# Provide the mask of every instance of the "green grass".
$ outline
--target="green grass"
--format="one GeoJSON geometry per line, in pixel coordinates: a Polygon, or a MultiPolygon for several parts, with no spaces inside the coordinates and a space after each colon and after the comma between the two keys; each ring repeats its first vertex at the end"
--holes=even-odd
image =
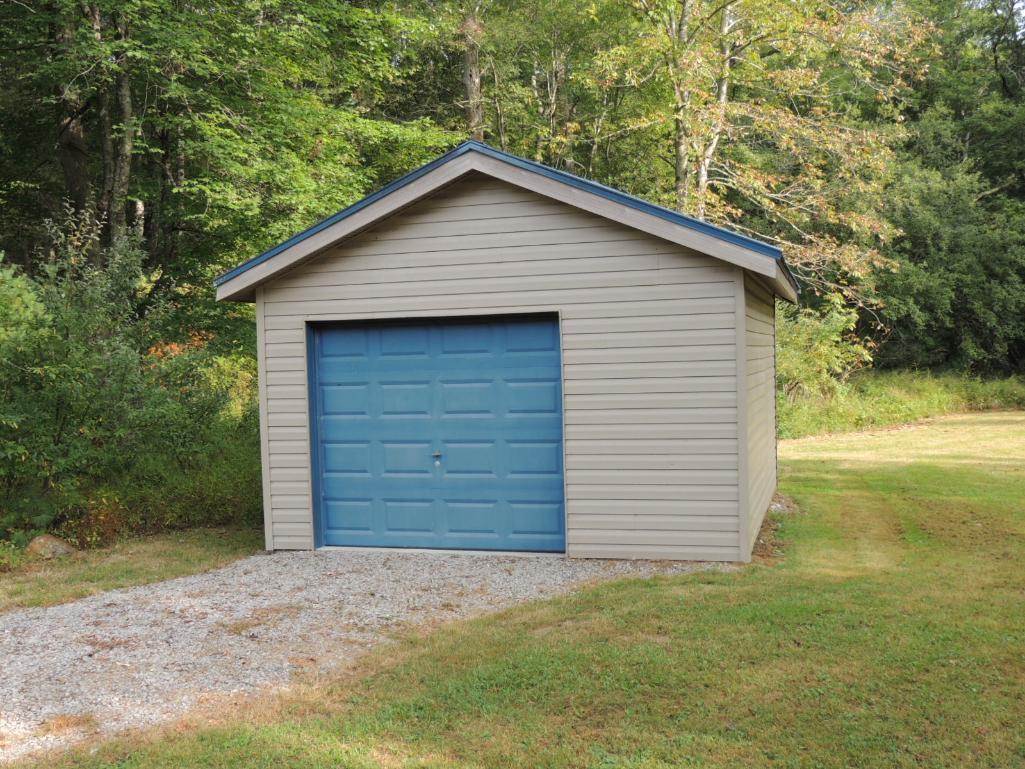
{"type": "Polygon", "coordinates": [[[208,570],[253,553],[264,547],[261,532],[245,529],[219,528],[194,530],[127,539],[107,548],[83,551],[55,560],[36,560],[20,555],[11,561],[13,569],[0,572],[0,612],[15,608],[58,604],[113,589],[153,582],[208,570]]]}
{"type": "Polygon", "coordinates": [[[802,396],[791,402],[781,401],[778,407],[780,436],[786,438],[802,437],[817,434],[845,432],[901,424],[952,413],[998,409],[1025,408],[1025,378],[982,379],[953,374],[939,375],[923,372],[882,372],[870,370],[858,373],[834,395],[829,397],[802,396]]]}
{"type": "Polygon", "coordinates": [[[47,766],[132,769],[146,767],[580,767],[636,769],[679,767],[1013,767],[1025,761],[1025,413],[990,413],[949,418],[901,430],[788,442],[781,447],[782,487],[801,508],[782,517],[780,535],[785,556],[737,571],[619,582],[440,629],[373,653],[346,679],[302,685],[286,695],[222,714],[216,725],[185,724],[46,761],[47,766]]]}

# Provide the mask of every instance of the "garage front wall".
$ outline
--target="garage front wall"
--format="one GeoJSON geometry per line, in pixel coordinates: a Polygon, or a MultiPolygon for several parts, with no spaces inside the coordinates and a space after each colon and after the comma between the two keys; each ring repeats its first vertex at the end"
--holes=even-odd
{"type": "Polygon", "coordinates": [[[539,195],[480,175],[469,176],[256,289],[267,549],[306,549],[314,547],[306,345],[307,322],[556,312],[560,319],[562,353],[567,553],[572,556],[735,560],[747,558],[739,501],[738,422],[738,319],[744,317],[744,274],[738,268],[539,195]]]}

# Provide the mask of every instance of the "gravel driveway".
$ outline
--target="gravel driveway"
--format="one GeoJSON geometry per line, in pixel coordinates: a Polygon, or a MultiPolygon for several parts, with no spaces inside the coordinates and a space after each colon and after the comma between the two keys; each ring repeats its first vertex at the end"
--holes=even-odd
{"type": "Polygon", "coordinates": [[[387,630],[401,623],[425,623],[470,615],[524,601],[563,593],[585,582],[633,574],[679,573],[709,566],[698,564],[578,560],[550,557],[439,553],[331,550],[254,556],[215,571],[144,586],[113,591],[65,605],[0,613],[0,762],[81,739],[86,729],[109,733],[171,719],[196,705],[202,695],[238,693],[287,683],[292,672],[312,666],[326,668],[350,661],[359,651],[388,639],[387,630]]]}

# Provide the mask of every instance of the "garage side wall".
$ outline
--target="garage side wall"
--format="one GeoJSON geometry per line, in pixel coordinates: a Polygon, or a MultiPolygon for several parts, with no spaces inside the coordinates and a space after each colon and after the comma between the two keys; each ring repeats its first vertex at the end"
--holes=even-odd
{"type": "Polygon", "coordinates": [[[745,371],[746,387],[746,430],[746,460],[747,484],[747,508],[746,523],[748,548],[753,544],[776,487],[775,345],[775,303],[772,294],[749,277],[744,277],[745,303],[744,334],[746,342],[745,371]]]}
{"type": "Polygon", "coordinates": [[[264,468],[271,548],[306,549],[314,546],[305,334],[308,321],[353,320],[556,312],[560,315],[563,370],[567,553],[574,556],[736,560],[741,554],[741,515],[739,509],[737,319],[738,285],[733,267],[517,187],[477,176],[466,178],[264,286],[257,306],[261,316],[260,375],[265,384],[264,468]]]}

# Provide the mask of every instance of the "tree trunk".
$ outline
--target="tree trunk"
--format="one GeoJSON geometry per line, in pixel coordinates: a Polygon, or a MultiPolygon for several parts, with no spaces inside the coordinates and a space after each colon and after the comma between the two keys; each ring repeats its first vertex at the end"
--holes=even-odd
{"type": "Polygon", "coordinates": [[[470,137],[478,141],[484,141],[484,119],[482,95],[479,36],[481,29],[475,9],[469,13],[462,26],[464,41],[464,57],[463,80],[466,102],[465,111],[467,127],[470,137]]]}
{"type": "MultiPolygon", "coordinates": [[[[119,112],[120,124],[120,135],[115,145],[109,211],[109,230],[111,243],[125,235],[127,230],[127,198],[130,180],[132,156],[136,128],[130,78],[123,55],[115,76],[116,100],[119,112]]],[[[122,16],[118,21],[118,32],[120,40],[128,40],[127,20],[122,16]]]]}
{"type": "Polygon", "coordinates": [[[109,219],[114,173],[114,154],[113,125],[110,104],[110,95],[108,87],[104,86],[98,95],[99,105],[100,135],[103,172],[101,193],[97,205],[98,217],[105,225],[109,225],[109,219]]]}
{"type": "MultiPolygon", "coordinates": [[[[89,106],[75,86],[64,87],[58,86],[56,93],[58,108],[58,121],[56,141],[58,158],[63,172],[65,195],[77,212],[84,210],[91,195],[89,169],[89,155],[83,122],[83,116],[89,106]]],[[[53,32],[56,56],[61,56],[73,42],[76,31],[75,19],[60,19],[53,32]]]]}
{"type": "Polygon", "coordinates": [[[141,243],[145,234],[145,203],[140,199],[136,198],[133,202],[133,207],[132,228],[134,237],[136,241],[141,243]]]}
{"type": "Polygon", "coordinates": [[[678,107],[674,121],[674,159],[676,208],[681,211],[685,210],[688,202],[689,184],[689,173],[690,169],[688,153],[688,140],[686,120],[686,116],[682,107],[678,107]]]}
{"type": "Polygon", "coordinates": [[[59,95],[60,115],[57,144],[59,157],[64,179],[65,194],[77,212],[84,210],[88,203],[91,191],[89,172],[89,156],[82,119],[85,106],[73,95],[65,92],[59,95]]]}
{"type": "Polygon", "coordinates": [[[671,53],[668,67],[673,86],[675,100],[674,121],[674,167],[676,208],[685,212],[689,201],[690,175],[690,127],[689,123],[691,95],[687,80],[688,74],[679,59],[681,53],[689,46],[691,41],[690,28],[693,7],[689,0],[680,0],[679,15],[675,22],[675,30],[671,20],[665,30],[677,49],[671,53]]]}
{"type": "Polygon", "coordinates": [[[710,165],[713,160],[725,126],[732,61],[732,55],[729,37],[729,18],[728,9],[724,8],[721,12],[719,31],[720,39],[721,70],[716,85],[716,113],[710,132],[708,140],[705,144],[699,160],[696,196],[697,200],[696,215],[703,220],[707,207],[707,203],[710,165]]]}
{"type": "MultiPolygon", "coordinates": [[[[99,130],[102,170],[102,179],[99,196],[96,202],[97,218],[104,226],[108,225],[114,169],[113,126],[111,111],[110,84],[106,82],[100,85],[96,98],[98,107],[99,130]]],[[[90,22],[93,30],[93,35],[98,44],[103,42],[103,22],[101,13],[97,4],[83,4],[81,9],[90,22]]]]}
{"type": "Polygon", "coordinates": [[[497,68],[492,65],[492,71],[495,89],[495,94],[494,101],[496,116],[497,129],[499,140],[499,146],[503,151],[508,149],[506,122],[502,99],[498,73],[497,68]]]}

